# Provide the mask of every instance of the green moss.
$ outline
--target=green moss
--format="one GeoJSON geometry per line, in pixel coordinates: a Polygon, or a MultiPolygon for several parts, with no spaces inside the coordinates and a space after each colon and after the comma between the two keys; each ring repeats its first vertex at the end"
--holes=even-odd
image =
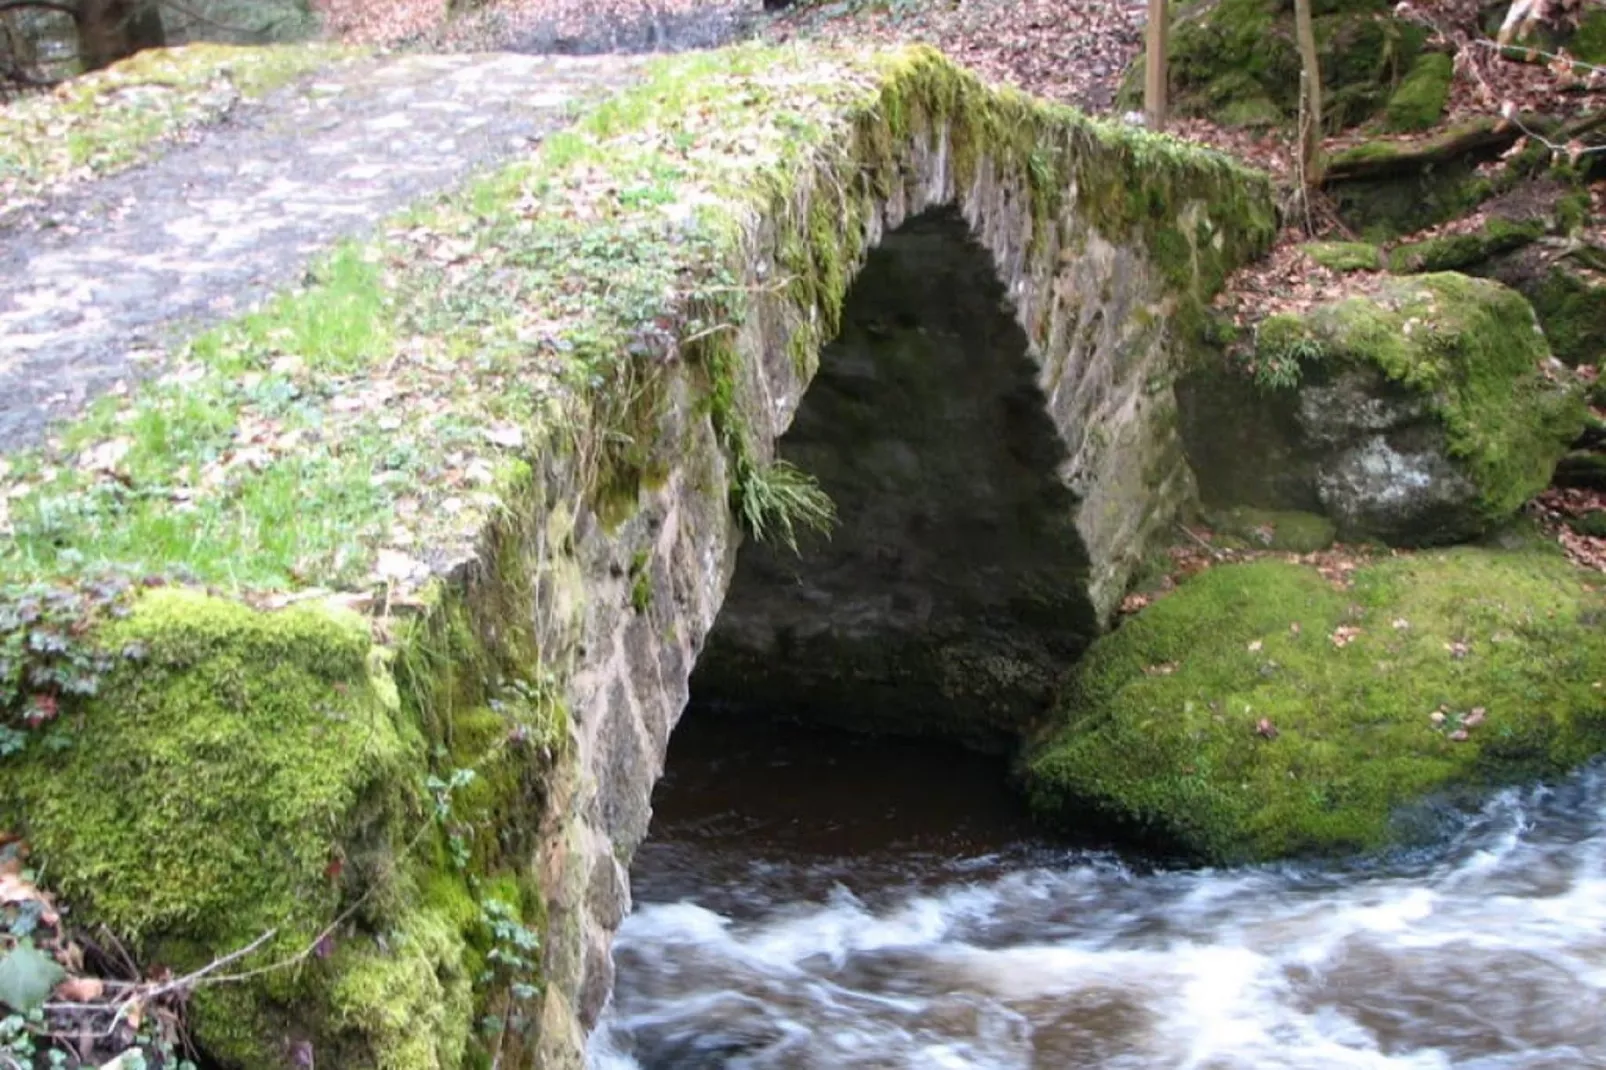
{"type": "Polygon", "coordinates": [[[1544,223],[1537,220],[1516,222],[1493,217],[1478,231],[1445,235],[1418,242],[1401,245],[1390,251],[1388,258],[1389,270],[1397,274],[1461,270],[1534,241],[1544,233],[1544,223]]]}
{"type": "Polygon", "coordinates": [[[50,864],[54,885],[96,919],[133,938],[183,931],[195,939],[248,940],[274,927],[302,930],[338,900],[339,890],[323,874],[337,845],[356,832],[381,833],[376,847],[389,847],[385,831],[410,805],[406,790],[391,783],[418,741],[402,728],[371,673],[366,624],[354,616],[301,607],[268,614],[196,593],[159,589],[144,595],[129,618],[108,624],[99,640],[106,649],[130,652],[96,697],[7,764],[2,805],[50,864]]]}
{"type": "Polygon", "coordinates": [[[1381,252],[1376,245],[1360,242],[1323,241],[1306,243],[1300,246],[1301,251],[1323,266],[1339,272],[1380,270],[1382,264],[1381,252]]]}
{"type": "Polygon", "coordinates": [[[1329,172],[1342,173],[1348,165],[1365,165],[1380,176],[1363,180],[1345,180],[1330,184],[1329,190],[1342,223],[1369,241],[1383,242],[1462,216],[1497,192],[1494,182],[1479,173],[1466,157],[1449,163],[1425,164],[1419,161],[1465,135],[1492,126],[1495,120],[1478,119],[1448,127],[1432,137],[1409,142],[1389,141],[1365,142],[1334,153],[1328,160],[1329,172]]]}
{"type": "Polygon", "coordinates": [[[1569,365],[1606,365],[1606,284],[1560,263],[1550,268],[1528,294],[1556,357],[1569,365]]]}
{"type": "MultiPolygon", "coordinates": [[[[1184,7],[1174,18],[1168,57],[1169,92],[1173,106],[1180,114],[1205,116],[1233,125],[1258,126],[1290,122],[1297,117],[1300,67],[1289,6],[1272,0],[1202,0],[1184,7]]],[[[1374,3],[1343,0],[1327,5],[1313,22],[1326,93],[1326,124],[1335,130],[1367,118],[1380,108],[1422,47],[1426,31],[1409,21],[1389,17],[1374,3]]],[[[1125,77],[1119,99],[1123,109],[1141,106],[1142,60],[1138,60],[1125,77]]]]}
{"type": "MultiPolygon", "coordinates": [[[[405,772],[423,750],[417,734],[400,717],[382,659],[373,656],[365,620],[310,605],[268,613],[182,589],[156,589],[144,595],[127,618],[109,623],[94,637],[102,648],[122,654],[99,694],[58,720],[21,755],[7,760],[0,786],[0,814],[7,825],[24,833],[83,922],[104,924],[135,948],[160,948],[163,962],[190,969],[269,933],[277,933],[242,969],[299,952],[343,902],[359,902],[358,922],[379,918],[398,897],[396,861],[409,816],[418,809],[417,784],[405,772]]],[[[201,1042],[222,1052],[248,1056],[261,1041],[238,1026],[272,1017],[267,1007],[304,998],[319,982],[281,971],[232,992],[224,1019],[201,1011],[194,1023],[201,1042]]]]}
{"type": "Polygon", "coordinates": [[[1236,507],[1207,513],[1206,520],[1218,534],[1246,548],[1309,554],[1332,546],[1336,536],[1336,527],[1330,519],[1314,513],[1236,507]]]}
{"type": "Polygon", "coordinates": [[[1569,49],[1575,57],[1587,63],[1598,65],[1606,65],[1606,11],[1597,6],[1589,9],[1580,17],[1578,27],[1569,43],[1569,49]]]}
{"type": "Polygon", "coordinates": [[[1578,393],[1556,386],[1541,373],[1549,353],[1525,299],[1497,283],[1444,272],[1392,281],[1375,297],[1354,297],[1315,308],[1306,314],[1274,316],[1260,326],[1255,359],[1270,365],[1299,344],[1314,346],[1329,368],[1372,365],[1388,380],[1425,397],[1447,434],[1450,452],[1479,490],[1479,509],[1488,524],[1507,517],[1547,484],[1557,459],[1582,426],[1584,410],[1578,393]]]}
{"type": "Polygon", "coordinates": [[[459,930],[450,920],[424,910],[409,914],[386,935],[382,945],[370,942],[342,948],[332,971],[336,979],[330,990],[328,1010],[335,1033],[354,1032],[363,1038],[364,1045],[374,1053],[374,1064],[387,1070],[454,1070],[461,1065],[466,1048],[473,1009],[470,979],[463,968],[464,948],[459,930]]]}
{"type": "Polygon", "coordinates": [[[1312,569],[1276,562],[1212,568],[1096,644],[1077,668],[1058,719],[1026,763],[1031,800],[1040,814],[1070,824],[1101,816],[1203,859],[1240,861],[1381,847],[1404,833],[1395,811],[1435,793],[1493,785],[1566,770],[1606,747],[1606,705],[1598,688],[1606,673],[1606,640],[1598,625],[1606,608],[1559,555],[1462,550],[1381,561],[1357,572],[1352,590],[1337,591],[1312,569]],[[1450,737],[1470,717],[1465,742],[1450,737]]]}
{"type": "MultiPolygon", "coordinates": [[[[148,50],[103,70],[72,80],[50,93],[23,97],[0,106],[0,190],[19,201],[54,192],[84,169],[104,176],[138,163],[179,132],[220,119],[239,97],[256,98],[320,67],[361,55],[359,50],[320,44],[251,48],[198,44],[169,49],[148,50]]],[[[0,220],[6,215],[7,202],[0,199],[0,220]]]]}
{"type": "Polygon", "coordinates": [[[1590,511],[1569,519],[1568,524],[1572,529],[1580,534],[1597,538],[1606,538],[1606,510],[1596,510],[1590,511]]]}
{"type": "Polygon", "coordinates": [[[1420,55],[1411,66],[1408,74],[1388,100],[1385,113],[1385,128],[1396,133],[1430,129],[1443,114],[1453,75],[1453,61],[1447,53],[1433,52],[1420,55]]]}

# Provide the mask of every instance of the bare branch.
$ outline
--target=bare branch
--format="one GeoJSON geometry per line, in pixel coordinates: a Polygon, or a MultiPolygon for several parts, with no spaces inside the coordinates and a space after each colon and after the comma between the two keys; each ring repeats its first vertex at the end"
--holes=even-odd
{"type": "Polygon", "coordinates": [[[1496,51],[1509,57],[1510,52],[1535,55],[1551,60],[1568,64],[1575,68],[1581,68],[1588,71],[1606,73],[1606,68],[1574,57],[1562,55],[1531,47],[1519,45],[1505,45],[1483,38],[1475,38],[1471,43],[1496,51]]]}

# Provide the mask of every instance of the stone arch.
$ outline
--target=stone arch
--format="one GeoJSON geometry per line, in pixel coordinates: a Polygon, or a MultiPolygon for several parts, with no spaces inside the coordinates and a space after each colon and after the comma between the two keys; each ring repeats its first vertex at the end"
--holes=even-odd
{"type": "Polygon", "coordinates": [[[579,655],[568,689],[578,722],[569,778],[553,793],[543,884],[549,893],[548,989],[541,1042],[547,1065],[567,1065],[600,1014],[613,985],[610,938],[628,908],[628,861],[648,829],[651,790],[663,767],[669,736],[689,697],[689,680],[735,576],[741,539],[729,497],[741,467],[732,445],[745,443],[751,464],[772,458],[819,377],[822,351],[838,334],[852,282],[877,249],[912,221],[940,220],[947,241],[969,247],[970,265],[985,264],[1013,320],[1020,363],[1053,451],[1051,480],[1073,508],[1065,538],[1078,573],[1076,645],[1109,618],[1154,535],[1194,492],[1182,453],[1171,385],[1209,298],[1229,270],[1270,237],[1271,206],[1265,183],[1219,158],[984,88],[933,56],[916,52],[915,63],[888,76],[878,103],[840,125],[835,146],[809,170],[753,198],[736,221],[741,303],[733,331],[701,339],[685,366],[667,378],[655,437],[658,475],[639,489],[629,517],[610,529],[583,512],[570,532],[586,596],[574,642],[579,655]]]}
{"type": "Polygon", "coordinates": [[[883,236],[847,290],[836,337],[823,348],[814,377],[776,451],[819,481],[838,511],[831,536],[804,538],[798,550],[749,542],[737,555],[734,575],[691,681],[698,699],[884,731],[943,732],[985,747],[1007,745],[1048,702],[1054,682],[1098,631],[1098,615],[1087,595],[1090,561],[1076,524],[1078,502],[1060,476],[1068,453],[1048,412],[1036,361],[994,265],[952,206],[924,211],[883,236]]]}

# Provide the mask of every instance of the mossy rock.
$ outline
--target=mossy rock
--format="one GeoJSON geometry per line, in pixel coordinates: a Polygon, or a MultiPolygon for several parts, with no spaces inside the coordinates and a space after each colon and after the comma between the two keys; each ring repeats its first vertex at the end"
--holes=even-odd
{"type": "MultiPolygon", "coordinates": [[[[420,783],[408,771],[423,764],[421,739],[402,716],[396,689],[361,617],[308,605],[270,613],[182,589],[158,589],[141,596],[126,619],[109,621],[95,637],[100,647],[123,655],[96,695],[5,762],[0,788],[0,819],[26,836],[39,858],[48,860],[51,883],[85,920],[92,919],[176,969],[191,969],[273,933],[262,952],[240,964],[243,969],[300,953],[352,894],[366,897],[338,938],[343,956],[372,958],[376,970],[408,969],[409,951],[378,954],[366,933],[386,932],[406,884],[400,849],[409,817],[422,811],[420,783]]],[[[371,1066],[386,1038],[365,1035],[362,1023],[325,1035],[300,1017],[323,1001],[335,972],[321,966],[268,972],[253,984],[228,989],[227,1014],[210,1014],[210,989],[198,996],[196,1039],[214,1054],[244,1066],[279,1066],[285,1053],[263,1050],[263,1031],[240,1026],[274,1020],[342,1057],[338,1065],[371,1066]]],[[[392,993],[400,1012],[427,1015],[429,1008],[392,993]]],[[[454,950],[431,945],[436,958],[462,959],[461,936],[454,950]]],[[[414,1060],[396,1066],[451,1066],[414,1060]]]]}
{"type": "Polygon", "coordinates": [[[1396,133],[1430,129],[1443,115],[1453,75],[1453,59],[1445,53],[1431,52],[1417,57],[1405,78],[1388,100],[1385,111],[1385,128],[1396,133]]]}
{"type": "Polygon", "coordinates": [[[1535,284],[1528,295],[1557,357],[1569,365],[1606,365],[1606,281],[1599,275],[1576,270],[1563,263],[1557,263],[1535,284]]]}
{"type": "Polygon", "coordinates": [[[1310,553],[1332,547],[1337,534],[1336,525],[1328,518],[1314,513],[1292,510],[1267,510],[1241,506],[1228,509],[1210,511],[1205,514],[1205,519],[1218,535],[1247,548],[1299,553],[1310,553]]]}
{"type": "Polygon", "coordinates": [[[1581,267],[1572,257],[1557,257],[1553,251],[1541,245],[1528,245],[1476,265],[1474,272],[1497,279],[1522,293],[1531,303],[1555,356],[1569,366],[1606,365],[1606,274],[1581,267]]]}
{"type": "Polygon", "coordinates": [[[1491,281],[1446,273],[1388,281],[1373,295],[1353,297],[1262,321],[1257,332],[1255,362],[1264,377],[1273,369],[1298,392],[1297,423],[1313,465],[1317,496],[1347,537],[1374,538],[1396,544],[1417,545],[1468,539],[1504,520],[1547,484],[1556,462],[1583,427],[1585,409],[1579,392],[1544,376],[1549,353],[1529,306],[1519,294],[1491,281]]]}
{"type": "MultiPolygon", "coordinates": [[[[1297,118],[1300,63],[1294,38],[1291,5],[1274,0],[1201,0],[1182,9],[1173,20],[1168,57],[1169,97],[1179,114],[1206,116],[1232,125],[1255,126],[1285,124],[1297,118]]],[[[1376,114],[1420,52],[1426,33],[1419,25],[1385,15],[1382,6],[1369,0],[1336,0],[1319,6],[1314,25],[1326,93],[1326,125],[1336,130],[1376,114]]],[[[1137,107],[1141,104],[1142,59],[1129,70],[1119,97],[1123,107],[1137,107]]]]}
{"type": "Polygon", "coordinates": [[[1559,486],[1602,491],[1606,491],[1606,456],[1596,452],[1579,450],[1569,453],[1560,459],[1555,469],[1554,482],[1559,486]]]}
{"type": "Polygon", "coordinates": [[[1397,274],[1464,270],[1500,254],[1516,249],[1533,241],[1543,234],[1545,227],[1541,220],[1515,222],[1493,217],[1478,231],[1444,235],[1419,242],[1403,244],[1390,251],[1388,258],[1389,270],[1397,274]]]}
{"type": "Polygon", "coordinates": [[[255,944],[234,969],[254,975],[249,983],[200,988],[192,998],[189,1027],[208,1057],[245,1070],[290,1066],[292,1048],[305,1043],[322,1062],[356,1070],[453,1070],[463,1064],[477,1010],[506,993],[475,987],[484,966],[485,923],[478,894],[523,867],[537,805],[519,802],[544,766],[508,741],[509,719],[471,706],[491,671],[479,645],[421,625],[403,642],[405,693],[392,676],[392,652],[373,644],[368,619],[314,602],[270,612],[191,589],[162,586],[139,594],[124,617],[108,617],[81,637],[111,665],[91,698],[63,700],[61,715],[0,764],[0,825],[24,835],[80,924],[106,926],[140,959],[185,972],[255,944]],[[472,767],[477,776],[449,793],[456,860],[431,814],[428,779],[437,760],[449,768],[472,767]],[[459,680],[429,658],[452,658],[473,681],[459,680]]]}
{"type": "Polygon", "coordinates": [[[1337,215],[1344,225],[1371,242],[1383,243],[1462,216],[1473,210],[1496,191],[1493,182],[1476,171],[1475,161],[1462,159],[1442,166],[1430,167],[1381,178],[1337,182],[1327,187],[1337,215]]]}
{"type": "Polygon", "coordinates": [[[1098,642],[1077,667],[1053,725],[1026,756],[1025,776],[1031,802],[1038,814],[1067,826],[1106,821],[1166,848],[1212,862],[1239,862],[1376,849],[1421,833],[1409,814],[1427,800],[1564,772],[1606,748],[1606,603],[1554,552],[1462,549],[1382,560],[1358,570],[1351,589],[1338,590],[1312,568],[1275,561],[1213,567],[1098,642]]]}
{"type": "Polygon", "coordinates": [[[1606,66],[1606,8],[1595,6],[1587,11],[1580,20],[1577,28],[1567,43],[1571,54],[1587,63],[1606,66]]]}
{"type": "Polygon", "coordinates": [[[1323,267],[1340,272],[1380,270],[1383,265],[1382,253],[1376,245],[1364,242],[1323,241],[1306,243],[1300,246],[1301,251],[1323,267]]]}
{"type": "Polygon", "coordinates": [[[1596,538],[1606,538],[1606,510],[1592,510],[1581,515],[1569,519],[1568,526],[1580,534],[1596,538]]]}

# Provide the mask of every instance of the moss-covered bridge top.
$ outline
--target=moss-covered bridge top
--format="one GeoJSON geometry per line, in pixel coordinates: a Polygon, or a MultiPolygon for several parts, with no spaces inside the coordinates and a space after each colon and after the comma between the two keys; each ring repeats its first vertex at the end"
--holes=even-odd
{"type": "Polygon", "coordinates": [[[812,331],[794,341],[800,356],[828,335],[863,243],[864,202],[895,185],[899,142],[951,123],[951,163],[963,187],[979,166],[1026,174],[1034,215],[1049,220],[1066,196],[1113,241],[1136,235],[1181,282],[1211,282],[1266,231],[1263,180],[1221,156],[984,85],[927,49],[877,54],[748,48],[667,60],[522,159],[388,223],[379,238],[338,248],[316,265],[307,285],[194,339],[143,385],[99,400],[42,448],[0,458],[0,585],[153,574],[258,598],[314,589],[409,596],[473,553],[489,518],[523,494],[541,460],[556,452],[590,458],[599,495],[617,494],[632,485],[631,412],[652,390],[654,370],[671,360],[702,361],[711,381],[707,402],[731,452],[750,448],[722,376],[721,346],[743,315],[742,262],[761,225],[779,232],[790,286],[819,309],[812,331]],[[1231,223],[1219,229],[1178,214],[1190,202],[1231,223]]]}

